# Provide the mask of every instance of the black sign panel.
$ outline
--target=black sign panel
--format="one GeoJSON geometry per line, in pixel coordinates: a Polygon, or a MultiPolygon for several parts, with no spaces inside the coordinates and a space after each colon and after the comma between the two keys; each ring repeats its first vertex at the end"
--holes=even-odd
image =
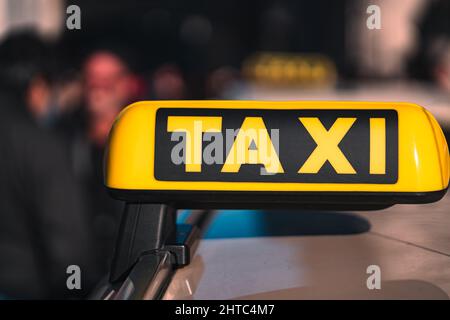
{"type": "MultiPolygon", "coordinates": [[[[156,113],[154,174],[157,180],[166,181],[207,181],[240,182],[284,182],[307,183],[353,183],[392,184],[396,182],[398,177],[398,116],[395,110],[305,109],[296,110],[236,109],[207,109],[161,108],[156,113]],[[181,142],[170,139],[173,133],[168,131],[168,120],[169,116],[204,117],[221,117],[221,125],[223,140],[223,149],[224,161],[233,142],[225,141],[227,136],[226,129],[235,130],[239,129],[247,117],[261,117],[270,136],[271,130],[278,130],[279,141],[278,156],[285,173],[269,175],[261,175],[261,164],[243,164],[237,172],[222,172],[223,163],[206,164],[204,161],[201,166],[201,172],[186,172],[185,163],[176,164],[171,157],[173,148],[181,142]],[[329,131],[338,118],[356,118],[353,124],[337,146],[354,169],[354,174],[339,174],[327,160],[317,173],[299,173],[299,170],[317,146],[314,139],[298,118],[318,118],[325,129],[329,131]],[[385,119],[385,171],[381,174],[370,174],[370,118],[380,118],[385,119]]],[[[202,150],[212,142],[203,140],[202,150]]]]}

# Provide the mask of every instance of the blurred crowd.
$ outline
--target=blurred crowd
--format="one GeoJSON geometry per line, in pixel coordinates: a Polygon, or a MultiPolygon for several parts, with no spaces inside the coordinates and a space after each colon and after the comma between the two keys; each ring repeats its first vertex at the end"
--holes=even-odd
{"type": "Polygon", "coordinates": [[[132,56],[129,49],[122,49],[118,44],[110,44],[96,48],[86,54],[78,72],[57,53],[57,43],[47,42],[30,29],[10,33],[0,44],[0,205],[0,295],[9,298],[61,298],[84,297],[102,277],[106,277],[112,256],[123,204],[112,199],[107,193],[103,183],[103,156],[110,128],[119,112],[130,103],[149,96],[155,99],[182,99],[186,97],[185,82],[178,67],[170,64],[161,65],[154,73],[147,85],[130,67],[132,56]],[[82,290],[71,292],[66,288],[67,270],[68,265],[78,265],[82,271],[82,290]]]}
{"type": "MultiPolygon", "coordinates": [[[[327,20],[342,26],[327,34],[319,25],[314,32],[305,28],[305,24],[317,23],[315,16],[302,11],[301,20],[292,13],[302,6],[293,1],[275,1],[265,5],[242,6],[242,11],[235,16],[237,3],[229,8],[224,2],[210,17],[219,21],[214,34],[209,20],[193,15],[182,24],[180,36],[192,46],[176,48],[180,61],[189,61],[182,67],[172,59],[163,59],[149,70],[140,71],[139,55],[118,36],[115,41],[89,46],[75,66],[63,48],[68,42],[47,41],[30,29],[10,32],[0,41],[0,298],[83,298],[107,272],[112,256],[123,204],[110,198],[103,185],[103,155],[109,131],[117,114],[131,102],[144,99],[230,98],[245,85],[246,78],[244,58],[258,51],[277,52],[308,51],[301,45],[291,45],[297,41],[320,53],[326,53],[335,66],[329,68],[333,86],[337,77],[393,77],[404,76],[403,71],[430,81],[445,91],[450,92],[450,8],[447,2],[440,1],[423,20],[425,27],[416,47],[427,47],[406,59],[401,59],[404,54],[395,43],[386,42],[385,47],[393,46],[392,50],[379,54],[365,41],[367,30],[362,27],[359,38],[351,43],[354,49],[341,60],[342,52],[335,53],[335,42],[349,44],[340,38],[349,24],[342,23],[344,11],[334,3],[331,10],[322,11],[320,6],[310,5],[327,20]],[[229,22],[248,19],[242,12],[252,12],[256,6],[260,9],[262,22],[249,21],[259,36],[254,36],[251,28],[222,28],[229,22]],[[82,291],[68,291],[66,285],[68,265],[79,265],[82,271],[82,291]],[[203,51],[208,51],[210,67],[203,68],[203,51]],[[399,59],[403,62],[384,63],[377,62],[379,58],[399,59]],[[208,48],[202,47],[208,38],[212,39],[208,48]],[[227,22],[216,13],[220,9],[227,22]],[[417,67],[408,70],[408,64],[417,67]],[[358,59],[351,55],[359,52],[358,59]]],[[[158,28],[165,11],[158,12],[149,27],[160,31],[161,41],[166,34],[158,28]]],[[[272,60],[270,72],[263,72],[265,78],[277,73],[278,60],[272,60]]],[[[257,64],[249,72],[258,76],[265,66],[257,64]]],[[[394,17],[386,20],[397,31],[394,17]]],[[[383,43],[384,39],[380,33],[377,38],[383,43]]],[[[158,39],[150,42],[158,46],[158,39]]]]}
{"type": "MultiPolygon", "coordinates": [[[[103,187],[102,174],[103,153],[110,127],[120,110],[139,95],[139,81],[129,69],[126,58],[112,49],[105,49],[92,52],[86,57],[81,74],[70,74],[55,59],[51,45],[46,43],[33,32],[12,33],[1,45],[0,54],[0,113],[0,146],[1,150],[0,167],[1,186],[0,197],[0,252],[2,256],[0,266],[0,292],[10,298],[64,298],[69,294],[66,285],[66,270],[69,265],[78,265],[82,271],[82,289],[90,290],[99,280],[101,275],[106,275],[114,244],[115,235],[120,216],[121,204],[110,199],[103,187]]],[[[76,295],[84,295],[83,290],[76,295]]]]}
{"type": "MultiPolygon", "coordinates": [[[[0,44],[0,145],[1,151],[0,168],[0,252],[2,256],[0,266],[0,293],[12,298],[56,298],[71,297],[66,285],[66,269],[70,264],[78,265],[83,272],[81,292],[77,291],[75,296],[83,296],[102,276],[106,276],[111,258],[123,203],[111,199],[103,186],[103,155],[110,128],[119,112],[130,103],[143,98],[145,87],[143,80],[130,69],[130,54],[114,44],[94,49],[85,56],[79,72],[75,72],[64,63],[63,57],[57,56],[56,44],[43,41],[34,31],[22,30],[11,34],[0,44]]],[[[175,65],[166,64],[157,69],[151,80],[151,96],[157,99],[183,99],[185,95],[185,85],[180,71],[175,65]]]]}

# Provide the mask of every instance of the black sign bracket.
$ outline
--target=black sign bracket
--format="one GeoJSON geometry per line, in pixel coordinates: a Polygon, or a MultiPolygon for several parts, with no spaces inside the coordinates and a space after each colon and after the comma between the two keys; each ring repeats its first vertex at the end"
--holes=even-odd
{"type": "Polygon", "coordinates": [[[174,267],[178,267],[189,264],[192,252],[195,248],[196,239],[198,234],[197,228],[193,225],[176,223],[176,209],[170,206],[163,204],[133,203],[127,203],[123,214],[110,274],[110,283],[122,282],[129,272],[142,256],[158,254],[165,251],[170,253],[171,259],[171,263],[174,267]]]}

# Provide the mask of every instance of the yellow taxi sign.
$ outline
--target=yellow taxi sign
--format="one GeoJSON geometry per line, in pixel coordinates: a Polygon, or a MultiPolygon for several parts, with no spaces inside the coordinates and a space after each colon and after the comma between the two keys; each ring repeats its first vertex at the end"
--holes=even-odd
{"type": "Polygon", "coordinates": [[[260,52],[249,57],[243,62],[242,72],[248,80],[263,84],[290,86],[288,85],[309,87],[322,86],[331,86],[335,84],[336,80],[336,68],[332,60],[325,56],[320,54],[299,54],[268,52],[260,52]]]}
{"type": "Polygon", "coordinates": [[[366,203],[381,204],[431,202],[440,199],[444,194],[449,182],[449,159],[447,143],[439,126],[430,113],[420,106],[408,103],[305,101],[280,102],[248,101],[145,101],[130,105],[118,117],[111,131],[106,160],[105,183],[113,195],[123,200],[171,203],[184,206],[223,205],[237,207],[247,204],[263,205],[267,203],[289,204],[302,203],[366,203]]]}

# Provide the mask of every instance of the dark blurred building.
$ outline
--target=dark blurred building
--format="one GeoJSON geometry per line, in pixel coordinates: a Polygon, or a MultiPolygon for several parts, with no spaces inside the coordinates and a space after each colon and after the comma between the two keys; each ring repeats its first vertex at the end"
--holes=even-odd
{"type": "Polygon", "coordinates": [[[223,66],[240,68],[242,61],[256,51],[283,51],[320,53],[330,56],[336,63],[340,72],[344,74],[346,70],[345,49],[345,14],[348,1],[327,1],[323,0],[309,1],[257,1],[179,1],[110,1],[106,2],[98,1],[81,0],[70,2],[79,5],[82,11],[82,29],[75,31],[65,30],[64,35],[64,48],[73,57],[72,61],[79,61],[83,54],[98,43],[110,39],[120,39],[122,45],[132,47],[139,53],[141,63],[136,67],[140,72],[148,74],[162,64],[177,64],[186,78],[188,98],[203,98],[205,94],[205,81],[209,72],[223,66]]]}

